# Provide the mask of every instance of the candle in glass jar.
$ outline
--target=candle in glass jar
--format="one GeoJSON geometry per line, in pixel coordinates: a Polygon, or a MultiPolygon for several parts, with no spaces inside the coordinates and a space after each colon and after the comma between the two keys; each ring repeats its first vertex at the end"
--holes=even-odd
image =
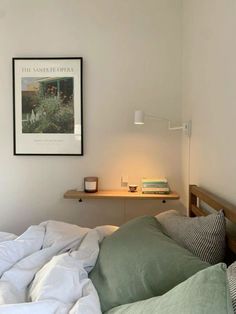
{"type": "Polygon", "coordinates": [[[94,193],[98,191],[98,177],[85,177],[84,180],[84,191],[88,193],[94,193]]]}

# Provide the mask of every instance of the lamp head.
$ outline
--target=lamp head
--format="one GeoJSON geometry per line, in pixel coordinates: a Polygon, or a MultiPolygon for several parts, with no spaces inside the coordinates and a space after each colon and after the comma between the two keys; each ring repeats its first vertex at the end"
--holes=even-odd
{"type": "Polygon", "coordinates": [[[139,125],[145,124],[144,123],[144,116],[145,116],[144,112],[140,110],[136,110],[135,113],[134,120],[134,124],[139,125]]]}

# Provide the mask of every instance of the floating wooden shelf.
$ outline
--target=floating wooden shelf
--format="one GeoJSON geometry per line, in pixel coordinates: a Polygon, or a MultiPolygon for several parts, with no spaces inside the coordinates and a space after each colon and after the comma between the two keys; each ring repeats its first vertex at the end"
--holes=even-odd
{"type": "Polygon", "coordinates": [[[179,199],[179,195],[175,192],[172,192],[168,194],[143,194],[139,191],[135,192],[131,192],[124,190],[101,190],[95,193],[86,193],[82,191],[73,190],[69,190],[64,194],[64,198],[69,199],[76,199],[80,200],[85,199],[135,199],[156,200],[175,200],[179,199]]]}

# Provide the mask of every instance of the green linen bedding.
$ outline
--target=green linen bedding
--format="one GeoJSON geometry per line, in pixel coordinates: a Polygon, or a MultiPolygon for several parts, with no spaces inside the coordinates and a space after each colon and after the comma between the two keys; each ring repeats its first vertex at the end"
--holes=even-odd
{"type": "Polygon", "coordinates": [[[226,274],[226,265],[222,264],[218,264],[208,268],[199,272],[174,288],[162,296],[153,298],[143,301],[136,302],[132,304],[123,305],[110,310],[105,314],[233,314],[233,310],[231,300],[229,294],[228,284],[226,274]]]}
{"type": "Polygon", "coordinates": [[[187,250],[182,247],[162,232],[162,228],[160,224],[154,217],[145,216],[134,219],[120,227],[116,232],[104,239],[101,245],[99,257],[95,266],[90,275],[94,285],[97,290],[101,303],[102,311],[106,311],[112,308],[120,305],[151,298],[155,296],[160,296],[199,271],[210,266],[208,263],[202,261],[187,250]]]}

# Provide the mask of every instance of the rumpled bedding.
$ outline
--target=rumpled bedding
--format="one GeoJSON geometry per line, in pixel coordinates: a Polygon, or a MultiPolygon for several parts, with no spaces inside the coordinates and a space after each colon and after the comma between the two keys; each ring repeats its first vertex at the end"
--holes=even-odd
{"type": "Polygon", "coordinates": [[[96,262],[99,251],[99,243],[107,236],[114,232],[118,228],[114,226],[103,226],[91,229],[56,221],[48,221],[35,226],[29,227],[21,236],[17,237],[12,234],[0,232],[0,313],[6,314],[10,313],[19,314],[62,314],[66,313],[73,314],[100,314],[101,312],[99,299],[96,290],[88,277],[88,273],[92,270],[96,262]]]}

